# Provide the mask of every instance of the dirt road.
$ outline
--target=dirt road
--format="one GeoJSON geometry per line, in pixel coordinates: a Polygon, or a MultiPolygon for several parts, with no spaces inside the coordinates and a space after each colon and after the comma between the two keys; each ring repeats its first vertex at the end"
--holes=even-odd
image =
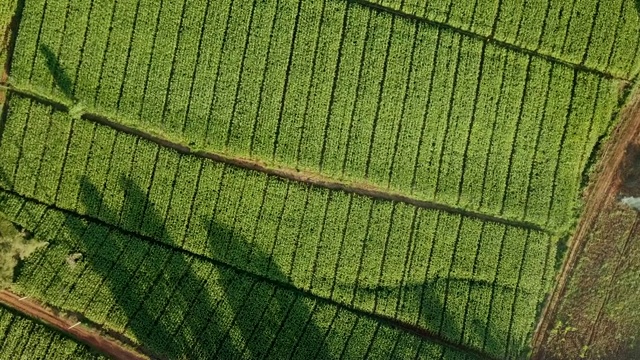
{"type": "Polygon", "coordinates": [[[94,330],[73,322],[63,317],[58,316],[51,311],[46,309],[36,302],[26,299],[20,300],[20,297],[8,291],[0,291],[0,303],[17,311],[29,317],[34,318],[43,323],[73,338],[114,359],[130,359],[135,360],[148,359],[147,357],[133,351],[125,348],[115,341],[98,333],[94,330]]]}
{"type": "Polygon", "coordinates": [[[577,228],[570,241],[566,259],[556,281],[556,286],[551,297],[542,311],[541,318],[535,331],[532,344],[534,351],[532,359],[544,359],[544,345],[549,332],[554,325],[559,303],[565,292],[566,285],[571,275],[590,232],[595,224],[602,209],[606,208],[611,201],[615,201],[616,195],[623,182],[620,169],[623,164],[628,146],[640,135],[640,99],[636,99],[624,109],[621,114],[622,120],[604,149],[602,157],[596,170],[597,180],[586,189],[586,201],[583,213],[577,228]]]}

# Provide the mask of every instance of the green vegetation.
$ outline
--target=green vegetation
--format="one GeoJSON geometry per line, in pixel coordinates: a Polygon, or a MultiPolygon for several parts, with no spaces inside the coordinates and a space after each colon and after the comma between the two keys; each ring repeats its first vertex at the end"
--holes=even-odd
{"type": "MultiPolygon", "coordinates": [[[[5,143],[1,149],[7,162],[1,163],[5,181],[2,186],[29,198],[97,219],[111,225],[272,280],[287,283],[312,294],[360,310],[395,318],[481,350],[486,336],[497,337],[491,349],[497,355],[506,351],[508,341],[523,345],[530,331],[537,308],[550,285],[556,241],[548,234],[426,209],[308,186],[178,153],[141,139],[83,119],[73,119],[36,102],[13,95],[5,132],[9,137],[16,128],[24,133],[23,141],[15,149],[5,143]],[[462,339],[465,315],[468,324],[491,322],[490,327],[468,325],[466,339],[462,339]],[[513,320],[514,325],[510,332],[503,332],[513,320]],[[456,297],[446,298],[449,291],[456,291],[456,297]],[[12,162],[18,152],[22,161],[12,162]],[[491,313],[491,308],[504,310],[491,313]]],[[[18,223],[43,216],[44,206],[28,205],[28,212],[14,217],[18,223]]]]}
{"type": "Polygon", "coordinates": [[[403,13],[443,24],[469,32],[479,37],[488,38],[544,55],[552,56],[568,63],[578,64],[622,77],[633,78],[640,70],[640,59],[638,55],[640,41],[637,35],[640,30],[640,6],[637,1],[614,0],[604,3],[597,0],[584,0],[566,1],[562,0],[508,1],[491,0],[467,1],[437,0],[355,0],[364,3],[370,2],[403,13]]]}
{"type": "Polygon", "coordinates": [[[18,264],[18,261],[23,260],[39,248],[46,245],[46,243],[31,239],[27,240],[24,234],[15,229],[12,223],[0,217],[0,289],[8,288],[12,283],[14,276],[14,270],[18,264]]]}
{"type": "Polygon", "coordinates": [[[16,0],[4,0],[0,5],[0,34],[3,36],[0,40],[0,63],[3,67],[3,70],[0,70],[0,74],[4,69],[4,64],[6,63],[8,56],[8,52],[9,40],[12,36],[12,32],[10,28],[12,18],[15,12],[18,1],[16,0]]]}
{"type": "MultiPolygon", "coordinates": [[[[26,262],[14,288],[35,298],[44,298],[54,306],[83,313],[88,319],[108,329],[124,334],[157,353],[173,358],[193,358],[218,357],[225,358],[322,359],[337,358],[338,353],[347,358],[415,358],[476,359],[475,356],[425,340],[365,314],[322,299],[311,292],[304,292],[264,277],[258,277],[246,272],[110,226],[3,193],[0,197],[2,208],[10,210],[13,219],[35,229],[37,235],[50,241],[51,245],[26,262]],[[82,253],[82,259],[74,264],[68,263],[69,253],[82,253]]],[[[223,237],[232,240],[227,246],[236,251],[252,252],[257,261],[268,262],[269,254],[251,247],[248,240],[221,226],[213,230],[209,245],[215,248],[222,245],[217,240],[223,237]]],[[[155,206],[150,208],[147,215],[163,235],[167,230],[165,221],[155,206]]],[[[88,185],[80,196],[80,201],[84,203],[100,199],[96,187],[88,185]]],[[[136,185],[127,186],[133,198],[145,196],[136,185]]],[[[284,278],[283,270],[274,265],[271,271],[284,278]]]]}
{"type": "MultiPolygon", "coordinates": [[[[5,73],[7,68],[11,41],[14,29],[11,28],[11,22],[14,15],[17,10],[17,0],[3,0],[0,4],[0,80],[4,83],[4,77],[9,75],[5,73]]],[[[4,84],[0,84],[0,114],[1,114],[5,101],[5,93],[4,84]]]]}
{"type": "Polygon", "coordinates": [[[638,72],[638,17],[631,2],[618,1],[610,8],[592,0],[531,2],[482,0],[471,2],[430,1],[423,11],[415,1],[380,1],[381,8],[367,1],[204,0],[33,0],[24,3],[11,70],[9,99],[0,124],[0,212],[50,245],[26,259],[12,290],[77,313],[142,345],[153,353],[171,358],[440,358],[524,358],[541,307],[553,284],[563,243],[575,224],[584,172],[615,122],[621,93],[638,72]],[[385,199],[300,180],[308,176],[389,193],[385,199]],[[286,173],[279,177],[244,164],[232,166],[215,155],[254,162],[286,173]]]}
{"type": "Polygon", "coordinates": [[[417,21],[408,20],[342,0],[308,2],[240,0],[207,7],[203,1],[169,1],[159,10],[158,1],[119,1],[115,7],[105,0],[98,6],[70,3],[65,25],[66,1],[31,1],[25,6],[11,77],[14,85],[38,91],[47,97],[80,101],[91,111],[193,147],[234,156],[249,157],[283,168],[301,169],[352,182],[364,182],[410,196],[542,225],[558,231],[570,229],[582,170],[597,141],[609,128],[621,81],[601,77],[540,57],[520,52],[417,21]]]}
{"type": "Polygon", "coordinates": [[[82,360],[87,359],[106,360],[107,358],[94,352],[86,346],[79,343],[39,323],[15,313],[0,304],[0,350],[1,348],[0,359],[45,359],[60,360],[72,358],[82,360]]]}

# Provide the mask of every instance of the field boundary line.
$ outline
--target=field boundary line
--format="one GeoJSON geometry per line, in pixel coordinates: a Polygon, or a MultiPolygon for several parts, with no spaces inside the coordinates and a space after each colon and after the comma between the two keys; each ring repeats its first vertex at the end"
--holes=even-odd
{"type": "MultiPolygon", "coordinates": [[[[307,184],[316,187],[356,194],[374,199],[405,203],[419,208],[430,209],[501,224],[540,232],[552,235],[556,235],[553,230],[531,222],[501,217],[433,201],[424,200],[397,192],[391,191],[382,187],[367,183],[351,182],[336,179],[313,172],[295,170],[290,168],[273,166],[258,160],[199,150],[194,150],[185,145],[178,143],[140,129],[117,122],[99,114],[89,113],[84,113],[81,118],[103,126],[107,126],[118,131],[139,137],[164,147],[172,149],[182,154],[191,155],[251,171],[256,171],[283,179],[307,184]]],[[[47,98],[30,90],[24,90],[9,85],[9,90],[23,96],[52,107],[58,111],[68,112],[70,107],[65,104],[47,98]]]]}
{"type": "MultiPolygon", "coordinates": [[[[412,325],[386,315],[373,313],[357,308],[353,305],[344,304],[332,299],[321,296],[304,289],[299,288],[292,284],[273,279],[235,266],[220,260],[207,257],[176,246],[176,244],[169,244],[148,236],[124,229],[88,215],[79,214],[74,211],[59,208],[54,205],[49,205],[31,197],[23,196],[12,190],[0,188],[0,191],[14,196],[18,196],[26,201],[42,205],[49,209],[53,209],[62,213],[79,218],[104,227],[111,231],[117,231],[123,234],[135,237],[154,246],[159,246],[172,252],[180,254],[230,270],[242,276],[246,276],[256,281],[261,281],[281,289],[294,292],[295,294],[305,296],[319,302],[335,306],[339,309],[347,310],[359,316],[366,317],[378,323],[387,325],[415,335],[421,339],[433,342],[437,344],[469,354],[481,359],[499,360],[479,350],[449,341],[438,334],[431,332],[416,325],[412,325]]],[[[115,337],[122,337],[127,340],[126,335],[108,332],[115,337]]],[[[84,319],[80,313],[80,320],[88,324],[92,324],[90,320],[84,319]]],[[[2,303],[4,291],[0,291],[0,303],[2,303]]],[[[67,327],[77,322],[69,322],[67,327]]],[[[18,303],[25,303],[30,300],[24,300],[18,303]]],[[[18,300],[19,296],[13,295],[18,300]]]]}
{"type": "Polygon", "coordinates": [[[562,59],[561,57],[542,53],[538,50],[539,43],[535,50],[522,47],[506,41],[495,39],[493,33],[487,37],[470,30],[465,30],[444,22],[433,20],[394,9],[390,7],[375,3],[369,0],[345,0],[351,3],[357,4],[377,11],[384,12],[407,19],[415,21],[423,22],[432,26],[449,30],[456,33],[469,37],[480,40],[486,43],[492,43],[496,45],[516,52],[535,57],[541,58],[550,62],[564,65],[573,69],[590,73],[609,79],[614,79],[623,81],[630,83],[632,80],[628,78],[616,75],[606,70],[601,70],[581,64],[562,59]]]}
{"type": "Polygon", "coordinates": [[[573,270],[584,247],[590,232],[596,222],[601,210],[607,206],[613,201],[622,181],[617,171],[624,161],[627,146],[640,134],[640,97],[633,100],[622,109],[619,116],[623,118],[610,135],[610,139],[605,146],[594,174],[598,178],[585,189],[586,200],[579,224],[569,242],[567,252],[561,270],[555,276],[555,287],[541,312],[539,321],[536,327],[531,343],[533,351],[532,359],[544,359],[545,355],[544,343],[547,338],[548,332],[552,329],[561,299],[566,291],[569,278],[573,275],[573,270]]]}
{"type": "Polygon", "coordinates": [[[5,307],[35,321],[55,330],[108,356],[119,359],[148,359],[149,356],[125,347],[118,342],[126,342],[126,346],[135,346],[128,338],[123,337],[117,341],[111,338],[111,336],[106,336],[99,333],[100,328],[83,317],[75,322],[59,315],[54,311],[48,309],[37,301],[22,297],[7,290],[0,291],[0,292],[0,304],[5,307]],[[86,326],[77,326],[81,324],[86,326]]]}

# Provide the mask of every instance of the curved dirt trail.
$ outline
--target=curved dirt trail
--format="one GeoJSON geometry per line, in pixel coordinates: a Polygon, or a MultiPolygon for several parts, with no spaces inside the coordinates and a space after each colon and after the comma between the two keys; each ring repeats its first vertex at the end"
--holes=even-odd
{"type": "Polygon", "coordinates": [[[20,297],[8,291],[0,291],[0,303],[31,318],[33,318],[71,337],[112,358],[117,359],[138,360],[147,359],[149,358],[132,350],[125,348],[116,341],[82,325],[78,325],[63,317],[57,315],[42,306],[38,303],[27,299],[20,300],[20,297]]]}
{"type": "Polygon", "coordinates": [[[565,260],[561,270],[556,280],[556,285],[550,298],[542,311],[540,320],[536,328],[532,342],[533,352],[532,359],[545,359],[544,345],[548,334],[553,326],[560,301],[565,292],[567,282],[571,275],[590,232],[595,224],[601,211],[614,201],[623,181],[620,170],[626,156],[627,147],[640,135],[640,98],[636,98],[623,109],[620,115],[622,119],[619,125],[611,135],[611,139],[606,145],[598,166],[596,170],[597,178],[595,182],[588,186],[585,197],[586,201],[583,212],[576,230],[570,240],[565,260]]]}

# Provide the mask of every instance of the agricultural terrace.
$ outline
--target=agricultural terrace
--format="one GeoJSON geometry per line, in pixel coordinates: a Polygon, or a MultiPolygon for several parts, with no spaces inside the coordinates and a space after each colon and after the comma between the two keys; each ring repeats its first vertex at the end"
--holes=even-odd
{"type": "Polygon", "coordinates": [[[90,1],[26,0],[18,5],[19,23],[8,79],[9,90],[0,125],[0,212],[50,245],[24,261],[12,290],[64,310],[78,312],[104,329],[127,337],[150,352],[171,358],[353,358],[494,359],[526,357],[539,313],[552,287],[580,209],[580,194],[600,146],[618,120],[617,114],[640,68],[640,19],[635,2],[618,0],[451,1],[243,0],[96,0],[90,1]]]}

